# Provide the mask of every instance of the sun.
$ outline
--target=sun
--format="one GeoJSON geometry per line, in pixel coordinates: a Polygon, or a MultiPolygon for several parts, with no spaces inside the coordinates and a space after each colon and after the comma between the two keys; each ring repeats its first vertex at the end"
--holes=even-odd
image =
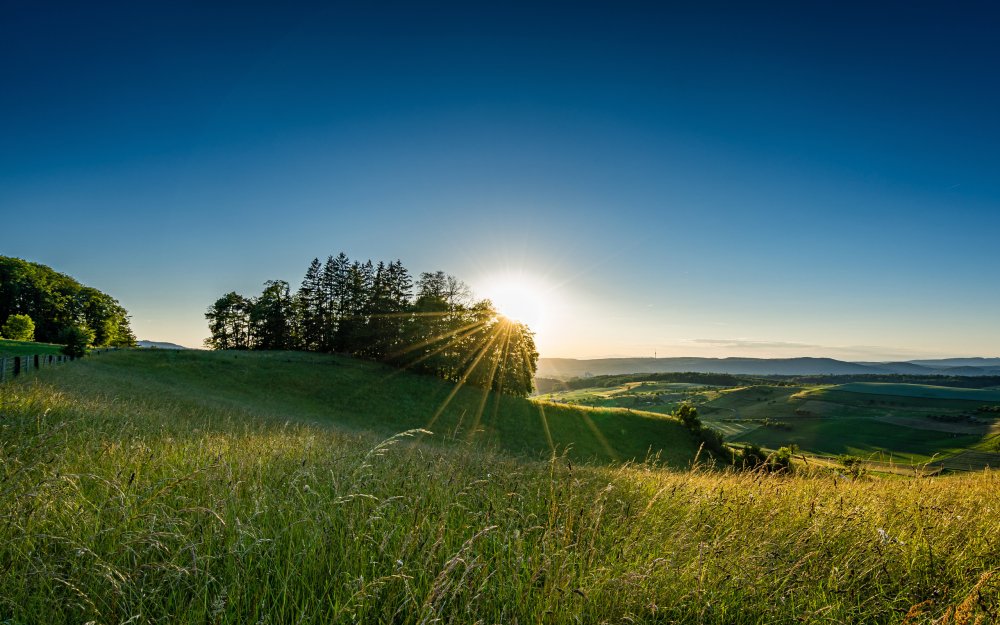
{"type": "Polygon", "coordinates": [[[528,278],[521,276],[504,276],[489,281],[482,295],[491,300],[497,310],[504,316],[527,325],[531,330],[538,332],[544,328],[546,315],[545,290],[540,285],[528,278]]]}

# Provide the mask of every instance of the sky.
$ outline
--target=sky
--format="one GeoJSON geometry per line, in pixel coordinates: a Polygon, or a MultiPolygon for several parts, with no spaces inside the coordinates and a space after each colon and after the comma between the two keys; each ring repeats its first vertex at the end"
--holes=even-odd
{"type": "Polygon", "coordinates": [[[536,338],[542,357],[671,356],[827,356],[858,360],[1000,355],[1000,114],[1000,12],[988,4],[804,2],[778,3],[270,3],[152,2],[59,4],[10,0],[0,3],[0,253],[44,264],[115,296],[130,312],[138,338],[199,346],[208,333],[203,311],[224,292],[258,293],[268,278],[299,283],[311,259],[344,252],[353,259],[400,259],[414,273],[440,269],[464,279],[480,296],[511,280],[529,285],[542,310],[536,338]]]}

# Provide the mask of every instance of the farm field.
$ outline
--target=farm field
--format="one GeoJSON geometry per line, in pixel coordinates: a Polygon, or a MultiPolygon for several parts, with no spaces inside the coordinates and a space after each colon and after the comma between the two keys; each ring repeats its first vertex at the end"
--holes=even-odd
{"type": "Polygon", "coordinates": [[[654,391],[653,383],[624,383],[614,388],[581,389],[544,395],[551,401],[627,407],[671,414],[683,401],[696,406],[705,424],[719,431],[728,442],[756,444],[769,450],[796,444],[801,452],[826,456],[855,455],[875,463],[935,463],[951,471],[1000,467],[1000,412],[982,412],[979,408],[1000,405],[1000,393],[992,389],[969,389],[928,385],[854,382],[838,385],[769,384],[766,380],[751,381],[735,387],[693,387],[669,393],[654,391]],[[962,461],[947,462],[948,458],[969,452],[962,461]]]}
{"type": "MultiPolygon", "coordinates": [[[[496,436],[465,438],[460,424],[484,396],[460,390],[436,423],[457,433],[428,435],[406,430],[434,415],[418,393],[446,396],[455,390],[442,382],[344,358],[281,353],[193,353],[121,352],[86,359],[0,385],[0,563],[0,619],[12,623],[215,623],[464,622],[470,615],[489,623],[840,623],[931,623],[960,609],[985,619],[1000,606],[1000,587],[990,573],[1000,567],[1000,532],[995,531],[1000,489],[996,472],[904,480],[873,479],[843,480],[828,472],[788,476],[615,463],[595,452],[591,463],[578,464],[565,454],[534,459],[528,435],[512,439],[510,428],[536,432],[537,404],[502,399],[495,414],[481,419],[496,436]]],[[[578,423],[590,415],[609,445],[624,445],[608,423],[613,419],[651,418],[624,410],[595,411],[543,403],[554,439],[601,449],[578,423]]],[[[682,444],[674,451],[677,466],[694,451],[682,444]]]]}

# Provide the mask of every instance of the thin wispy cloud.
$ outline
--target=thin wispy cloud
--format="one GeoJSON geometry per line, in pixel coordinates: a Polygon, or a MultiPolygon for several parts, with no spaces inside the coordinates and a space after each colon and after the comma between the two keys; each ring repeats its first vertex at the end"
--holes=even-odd
{"type": "Polygon", "coordinates": [[[778,357],[791,355],[825,357],[853,360],[867,360],[886,361],[941,357],[947,354],[895,347],[867,345],[853,345],[843,346],[743,338],[697,338],[683,341],[681,347],[700,347],[724,350],[730,355],[751,355],[757,357],[778,357]]]}

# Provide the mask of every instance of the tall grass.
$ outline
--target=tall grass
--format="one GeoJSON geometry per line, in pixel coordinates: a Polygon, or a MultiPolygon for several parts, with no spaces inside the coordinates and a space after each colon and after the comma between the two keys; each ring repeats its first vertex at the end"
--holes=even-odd
{"type": "Polygon", "coordinates": [[[386,438],[249,414],[240,407],[203,408],[169,397],[148,396],[150,388],[136,381],[132,392],[95,396],[58,382],[66,368],[0,388],[0,623],[630,623],[991,623],[1000,617],[1000,544],[1000,478],[992,472],[947,479],[849,481],[832,474],[788,477],[694,469],[668,470],[651,463],[613,466],[579,465],[563,455],[536,462],[498,454],[460,440],[448,445],[427,445],[422,439],[442,437],[417,430],[386,438]]]}

